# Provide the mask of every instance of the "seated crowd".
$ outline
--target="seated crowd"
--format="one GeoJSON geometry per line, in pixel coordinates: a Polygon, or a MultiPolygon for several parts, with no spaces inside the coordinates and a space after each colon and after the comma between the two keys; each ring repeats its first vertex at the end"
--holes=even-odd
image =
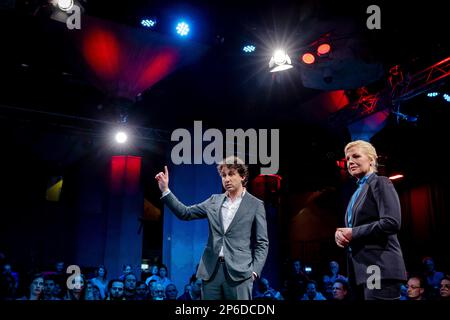
{"type": "MultiPolygon", "coordinates": [[[[97,266],[94,271],[77,274],[66,273],[65,265],[63,261],[56,263],[54,270],[34,273],[26,281],[27,276],[14,271],[10,263],[3,263],[0,278],[0,300],[179,300],[184,301],[201,299],[201,288],[202,280],[196,278],[194,273],[185,286],[181,293],[168,276],[170,272],[165,265],[154,265],[149,268],[149,272],[140,270],[140,274],[135,273],[131,264],[124,265],[122,274],[116,278],[109,279],[106,267],[102,265],[97,266]]],[[[269,281],[264,275],[255,282],[253,300],[285,300],[292,301],[323,300],[352,301],[352,294],[347,278],[339,273],[339,264],[333,260],[329,264],[329,270],[327,274],[315,276],[303,269],[299,259],[290,262],[290,272],[286,273],[279,290],[272,288],[269,281]]],[[[434,261],[428,257],[423,260],[424,272],[408,273],[408,280],[402,287],[402,295],[400,300],[450,300],[450,275],[435,270],[434,261]]]]}

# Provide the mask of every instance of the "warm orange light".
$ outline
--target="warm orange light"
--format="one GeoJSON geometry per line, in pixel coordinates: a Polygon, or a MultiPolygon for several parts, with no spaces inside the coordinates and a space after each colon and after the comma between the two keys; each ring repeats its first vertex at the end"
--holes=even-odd
{"type": "Polygon", "coordinates": [[[402,174],[399,174],[391,176],[388,178],[391,180],[395,180],[400,179],[404,177],[402,174]]]}
{"type": "Polygon", "coordinates": [[[309,53],[304,53],[302,57],[302,61],[306,64],[311,64],[315,62],[315,58],[313,54],[309,53]]]}
{"type": "Polygon", "coordinates": [[[325,55],[329,53],[331,51],[331,47],[328,43],[324,43],[322,44],[317,48],[317,52],[319,56],[325,55]]]}

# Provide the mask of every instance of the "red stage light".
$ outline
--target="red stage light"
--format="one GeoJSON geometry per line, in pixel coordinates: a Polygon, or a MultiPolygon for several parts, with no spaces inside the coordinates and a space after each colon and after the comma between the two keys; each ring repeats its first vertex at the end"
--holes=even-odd
{"type": "Polygon", "coordinates": [[[322,43],[317,49],[317,54],[320,56],[328,54],[331,50],[331,48],[330,44],[326,43],[322,43]]]}
{"type": "Polygon", "coordinates": [[[252,191],[254,195],[260,199],[264,199],[266,197],[270,194],[274,194],[280,190],[282,177],[276,174],[270,174],[266,175],[260,174],[252,180],[251,184],[252,186],[252,191]]]}
{"type": "Polygon", "coordinates": [[[139,184],[141,168],[141,157],[131,156],[112,156],[111,163],[111,188],[114,193],[123,192],[126,194],[132,194],[136,192],[139,188],[139,184]]]}
{"type": "Polygon", "coordinates": [[[315,58],[313,54],[309,53],[304,53],[302,57],[302,61],[306,64],[313,64],[315,62],[315,58]]]}
{"type": "Polygon", "coordinates": [[[96,28],[87,33],[83,43],[83,53],[89,66],[95,71],[95,73],[104,78],[110,80],[116,77],[119,73],[122,56],[119,39],[117,38],[115,34],[110,31],[99,28],[96,28]]]}
{"type": "Polygon", "coordinates": [[[346,160],[344,159],[339,159],[341,160],[336,160],[336,163],[337,167],[343,170],[347,169],[346,168],[346,160]]]}

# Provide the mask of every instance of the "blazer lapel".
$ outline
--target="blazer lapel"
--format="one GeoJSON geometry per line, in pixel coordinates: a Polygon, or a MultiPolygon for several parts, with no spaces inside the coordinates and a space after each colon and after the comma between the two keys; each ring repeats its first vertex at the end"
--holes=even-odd
{"type": "Polygon", "coordinates": [[[222,214],[222,206],[225,200],[225,194],[221,194],[218,198],[217,200],[218,200],[214,207],[215,213],[216,211],[216,216],[218,220],[218,222],[221,228],[222,234],[224,233],[223,219],[222,214]]]}
{"type": "Polygon", "coordinates": [[[350,202],[349,200],[346,211],[345,212],[345,218],[344,223],[345,221],[345,225],[346,227],[350,226],[348,224],[348,211],[350,206],[350,202]]]}
{"type": "Polygon", "coordinates": [[[239,221],[239,216],[241,215],[248,210],[249,210],[249,207],[250,203],[248,195],[248,191],[246,191],[242,199],[238,209],[231,222],[228,228],[227,229],[227,233],[233,226],[233,225],[237,223],[236,221],[239,221]]]}
{"type": "Polygon", "coordinates": [[[353,206],[351,223],[353,227],[355,225],[355,221],[357,210],[360,205],[366,197],[369,185],[368,186],[367,181],[363,186],[361,191],[358,196],[353,206]]]}
{"type": "Polygon", "coordinates": [[[364,184],[363,188],[357,198],[353,207],[352,222],[351,220],[352,225],[356,225],[355,224],[356,213],[358,208],[362,203],[365,200],[371,181],[377,177],[377,173],[373,173],[364,184]]]}

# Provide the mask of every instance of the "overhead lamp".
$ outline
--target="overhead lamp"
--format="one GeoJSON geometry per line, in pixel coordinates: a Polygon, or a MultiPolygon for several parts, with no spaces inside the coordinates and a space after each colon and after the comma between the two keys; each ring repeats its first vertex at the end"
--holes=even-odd
{"type": "Polygon", "coordinates": [[[450,95],[448,94],[443,94],[443,97],[445,101],[450,102],[450,95]]]}
{"type": "Polygon", "coordinates": [[[58,0],[57,3],[58,7],[63,11],[69,11],[73,8],[74,2],[73,0],[58,0]]]}
{"type": "Polygon", "coordinates": [[[141,25],[147,28],[153,28],[156,24],[157,23],[156,19],[152,18],[145,18],[141,20],[141,25]]]}
{"type": "Polygon", "coordinates": [[[183,21],[182,21],[178,23],[176,27],[176,31],[178,35],[184,37],[188,35],[190,31],[190,29],[189,24],[183,21]]]}
{"type": "Polygon", "coordinates": [[[242,50],[246,53],[251,53],[255,51],[256,47],[253,45],[248,45],[244,46],[242,50]]]}
{"type": "Polygon", "coordinates": [[[318,46],[317,51],[318,56],[324,56],[330,53],[331,49],[331,45],[327,43],[322,43],[322,44],[318,46]]]}
{"type": "Polygon", "coordinates": [[[315,61],[315,56],[311,53],[307,52],[302,55],[302,60],[304,63],[309,65],[314,63],[315,61]]]}
{"type": "Polygon", "coordinates": [[[124,144],[127,140],[128,138],[127,134],[123,131],[120,131],[116,133],[115,138],[116,142],[120,144],[124,144]]]}
{"type": "Polygon", "coordinates": [[[287,70],[293,68],[291,60],[288,54],[283,50],[276,50],[270,60],[269,64],[270,72],[278,72],[287,70]]]}

